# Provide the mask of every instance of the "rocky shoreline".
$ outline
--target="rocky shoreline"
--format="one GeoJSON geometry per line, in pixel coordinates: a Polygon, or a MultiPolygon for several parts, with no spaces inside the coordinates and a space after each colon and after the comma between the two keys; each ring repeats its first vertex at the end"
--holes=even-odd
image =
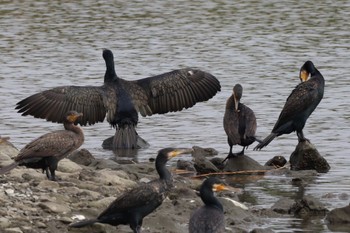
{"type": "MultiPolygon", "coordinates": [[[[120,232],[131,232],[129,226],[118,226],[118,231],[112,226],[101,224],[96,224],[90,227],[79,229],[68,228],[68,224],[84,217],[95,217],[110,203],[124,191],[134,186],[139,182],[146,182],[157,177],[153,162],[138,164],[119,164],[111,160],[95,159],[86,149],[81,149],[60,162],[57,172],[58,182],[47,180],[46,176],[38,170],[19,167],[0,177],[0,233],[21,233],[44,232],[61,233],[70,232],[74,233],[85,232],[101,233],[120,232]]],[[[283,198],[278,201],[269,209],[245,208],[234,203],[239,200],[237,193],[225,192],[220,195],[220,201],[224,204],[227,232],[274,232],[268,228],[256,228],[256,226],[263,226],[267,218],[282,218],[287,215],[302,218],[313,216],[325,217],[329,211],[321,203],[311,196],[304,196],[297,200],[283,198]]],[[[178,233],[187,232],[188,220],[192,211],[203,204],[195,191],[201,184],[202,180],[175,174],[176,162],[173,167],[168,168],[174,172],[175,189],[158,209],[144,219],[143,232],[149,232],[178,233]]],[[[291,176],[293,182],[301,187],[308,181],[306,177],[310,178],[318,175],[315,170],[302,171],[294,172],[286,168],[272,169],[271,173],[282,173],[291,176]]],[[[7,139],[2,138],[0,144],[0,166],[10,163],[13,157],[17,155],[18,151],[7,139]]],[[[339,224],[339,219],[350,219],[349,206],[344,209],[331,211],[330,221],[339,224]]],[[[195,157],[205,163],[206,155],[201,158],[195,157]]],[[[225,167],[234,166],[230,160],[225,167]]],[[[343,220],[340,224],[347,224],[343,220]]],[[[205,154],[202,150],[199,154],[205,154]]]]}

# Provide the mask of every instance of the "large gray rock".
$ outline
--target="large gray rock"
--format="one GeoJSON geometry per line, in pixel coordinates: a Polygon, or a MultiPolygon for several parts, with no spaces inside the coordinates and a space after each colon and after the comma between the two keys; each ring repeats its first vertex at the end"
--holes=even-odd
{"type": "Polygon", "coordinates": [[[84,149],[78,150],[77,150],[71,153],[67,158],[78,164],[82,165],[87,166],[91,164],[95,158],[93,156],[88,150],[83,148],[84,149]]]}
{"type": "MultiPolygon", "coordinates": [[[[350,224],[350,204],[346,206],[341,208],[337,208],[332,210],[327,214],[326,219],[330,224],[343,224],[345,223],[350,224]]],[[[350,230],[350,225],[349,228],[350,230]]]]}
{"type": "Polygon", "coordinates": [[[324,204],[319,201],[313,197],[309,195],[308,195],[297,201],[291,206],[290,210],[290,214],[292,214],[297,217],[302,218],[308,217],[311,216],[324,216],[326,215],[328,211],[325,207],[324,204]]]}
{"type": "Polygon", "coordinates": [[[267,168],[263,166],[253,159],[248,156],[244,155],[238,155],[240,156],[235,156],[228,159],[225,165],[224,170],[224,171],[228,171],[232,172],[236,171],[259,170],[267,170],[267,168]]]}
{"type": "Polygon", "coordinates": [[[326,160],[321,156],[317,150],[310,142],[306,141],[302,142],[299,142],[294,152],[291,154],[290,159],[291,170],[316,170],[317,172],[324,173],[328,172],[330,168],[330,166],[326,160]]]}

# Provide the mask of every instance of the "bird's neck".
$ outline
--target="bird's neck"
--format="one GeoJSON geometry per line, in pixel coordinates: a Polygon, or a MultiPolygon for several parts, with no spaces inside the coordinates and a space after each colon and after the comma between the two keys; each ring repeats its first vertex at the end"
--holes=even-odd
{"type": "Polygon", "coordinates": [[[156,169],[158,173],[161,180],[171,180],[172,178],[171,174],[166,167],[166,163],[162,161],[156,161],[156,169]]]}
{"type": "Polygon", "coordinates": [[[83,131],[79,126],[72,124],[74,123],[65,122],[64,125],[65,130],[71,131],[80,136],[80,139],[81,137],[83,141],[84,140],[84,136],[83,131]]]}
{"type": "Polygon", "coordinates": [[[113,60],[106,63],[106,70],[105,74],[104,79],[105,82],[110,81],[112,81],[118,79],[118,77],[115,71],[114,62],[113,60]]]}
{"type": "Polygon", "coordinates": [[[216,208],[217,208],[222,211],[223,211],[223,207],[221,203],[219,201],[214,195],[213,191],[209,190],[201,190],[201,198],[205,205],[210,206],[216,208]]]}

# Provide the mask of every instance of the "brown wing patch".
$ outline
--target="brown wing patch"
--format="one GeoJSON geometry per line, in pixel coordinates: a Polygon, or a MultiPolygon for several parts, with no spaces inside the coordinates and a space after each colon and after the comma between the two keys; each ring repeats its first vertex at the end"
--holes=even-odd
{"type": "Polygon", "coordinates": [[[166,73],[160,75],[139,80],[137,82],[143,89],[148,98],[148,104],[153,114],[157,113],[161,114],[169,112],[181,111],[182,109],[191,107],[197,103],[208,100],[214,96],[221,88],[219,81],[212,75],[203,71],[187,68],[185,69],[181,69],[166,73]]]}
{"type": "Polygon", "coordinates": [[[30,96],[17,103],[16,109],[24,116],[28,115],[54,122],[62,122],[65,113],[71,110],[83,113],[83,116],[76,122],[82,125],[93,124],[97,122],[101,122],[104,120],[106,113],[106,109],[103,102],[103,94],[102,87],[84,86],[61,86],[38,93],[30,96]]]}

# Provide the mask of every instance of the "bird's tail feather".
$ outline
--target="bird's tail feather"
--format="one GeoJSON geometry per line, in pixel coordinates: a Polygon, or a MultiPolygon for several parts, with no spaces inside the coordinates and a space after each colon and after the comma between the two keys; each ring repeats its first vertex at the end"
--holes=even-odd
{"type": "Polygon", "coordinates": [[[19,163],[15,162],[11,164],[3,167],[1,168],[0,169],[0,175],[4,174],[8,172],[18,166],[18,164],[19,163]]]}
{"type": "Polygon", "coordinates": [[[260,150],[264,147],[268,145],[277,135],[276,133],[272,133],[269,135],[261,142],[253,149],[255,150],[260,150]]]}
{"type": "Polygon", "coordinates": [[[99,221],[96,219],[86,219],[88,220],[84,220],[74,223],[70,224],[69,227],[78,228],[79,228],[91,225],[99,221]]]}
{"type": "Polygon", "coordinates": [[[116,128],[116,132],[113,141],[113,149],[133,149],[137,148],[137,140],[138,136],[134,125],[124,125],[126,126],[116,128]]]}

